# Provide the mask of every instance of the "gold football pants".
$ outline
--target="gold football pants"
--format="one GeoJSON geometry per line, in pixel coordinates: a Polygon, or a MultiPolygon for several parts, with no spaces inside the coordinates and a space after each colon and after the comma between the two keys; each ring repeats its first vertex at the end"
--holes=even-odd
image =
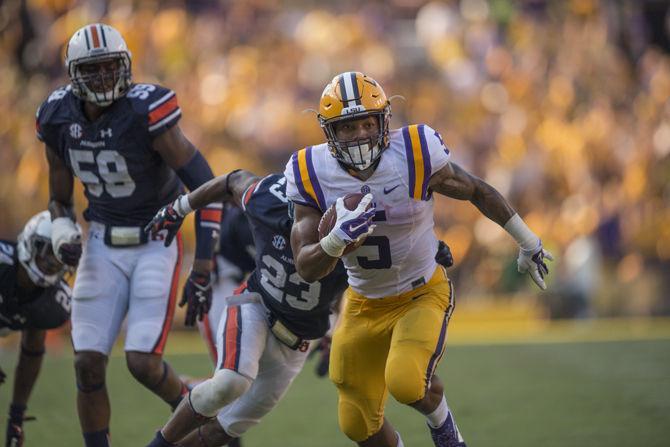
{"type": "Polygon", "coordinates": [[[447,279],[444,269],[438,267],[432,277],[425,285],[400,295],[376,299],[369,299],[349,288],[345,293],[346,300],[340,323],[333,336],[329,374],[338,389],[338,413],[340,428],[352,441],[361,442],[379,431],[383,424],[384,407],[389,391],[396,400],[404,404],[411,404],[423,398],[432,375],[444,352],[448,322],[453,308],[453,296],[451,282],[447,279]]]}

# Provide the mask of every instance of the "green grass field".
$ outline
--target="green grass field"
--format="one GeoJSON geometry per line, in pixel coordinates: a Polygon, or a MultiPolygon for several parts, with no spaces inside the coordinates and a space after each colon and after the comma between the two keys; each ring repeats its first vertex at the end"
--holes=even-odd
{"type": "MultiPolygon", "coordinates": [[[[662,335],[641,340],[539,343],[535,340],[510,344],[454,344],[448,346],[448,352],[438,370],[446,385],[450,404],[469,446],[545,446],[670,446],[670,337],[662,335]]],[[[335,389],[327,379],[318,379],[313,372],[313,364],[309,363],[278,408],[257,427],[249,432],[244,441],[245,447],[331,447],[353,445],[337,430],[335,389]]],[[[48,356],[30,404],[29,413],[39,419],[26,424],[27,446],[82,446],[74,401],[75,391],[71,355],[48,356]]],[[[145,446],[154,432],[169,416],[168,408],[132,380],[121,357],[113,357],[110,363],[108,381],[112,402],[112,439],[115,446],[145,446]]],[[[197,375],[209,373],[209,362],[197,340],[189,335],[174,334],[172,341],[175,347],[167,358],[179,372],[197,375]],[[199,354],[181,354],[192,342],[199,354]]],[[[408,408],[389,401],[387,415],[401,433],[407,447],[432,446],[423,418],[408,408]]],[[[16,352],[6,350],[0,354],[0,361],[10,380],[0,390],[0,409],[7,409],[16,352]]]]}

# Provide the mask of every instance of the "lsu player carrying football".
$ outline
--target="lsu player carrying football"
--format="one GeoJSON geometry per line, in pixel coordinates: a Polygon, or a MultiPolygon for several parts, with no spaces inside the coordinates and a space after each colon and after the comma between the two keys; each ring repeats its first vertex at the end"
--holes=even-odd
{"type": "MultiPolygon", "coordinates": [[[[109,25],[97,23],[85,26],[74,33],[67,46],[65,58],[71,84],[54,91],[39,108],[37,114],[37,136],[45,145],[49,165],[50,209],[52,220],[52,242],[55,255],[65,264],[78,267],[73,292],[72,329],[77,389],[77,407],[86,447],[104,447],[109,445],[110,404],[105,382],[105,372],[109,353],[127,316],[125,348],[127,367],[137,380],[171,406],[176,407],[187,389],[162,357],[175,309],[176,289],[182,260],[181,243],[164,248],[161,234],[148,239],[142,228],[163,204],[176,198],[185,186],[194,189],[214,177],[204,157],[182,133],[178,124],[181,113],[174,91],[155,84],[134,84],[131,79],[131,55],[121,34],[109,25]],[[72,203],[74,175],[82,181],[88,204],[83,216],[89,222],[88,237],[82,253],[82,236],[76,227],[72,203]]],[[[221,207],[214,205],[196,215],[196,252],[194,264],[183,292],[182,303],[187,305],[187,324],[194,324],[196,317],[207,312],[211,299],[210,276],[214,243],[219,226],[221,207]]]]}
{"type": "Polygon", "coordinates": [[[451,161],[449,152],[438,132],[423,124],[389,130],[390,104],[380,84],[358,71],[338,74],[325,88],[320,101],[318,118],[328,142],[296,151],[286,166],[287,194],[296,206],[291,238],[297,271],[307,281],[316,281],[328,274],[341,258],[347,270],[349,286],[340,324],[334,333],[329,374],[338,389],[339,428],[352,440],[364,447],[394,447],[403,445],[401,438],[384,418],[384,405],[389,392],[397,401],[411,406],[426,416],[432,439],[436,447],[460,447],[465,445],[444,397],[443,384],[434,372],[444,353],[448,322],[454,307],[454,292],[444,270],[436,264],[432,249],[437,243],[434,232],[433,193],[471,202],[488,218],[502,226],[519,244],[518,270],[523,273],[528,272],[540,288],[545,289],[543,278],[548,272],[544,259],[552,259],[541,242],[497,190],[451,161]],[[323,213],[335,203],[337,220],[330,233],[319,239],[318,226],[323,213]],[[345,208],[342,197],[354,191],[366,194],[355,210],[345,208]],[[346,255],[342,253],[348,245],[362,242],[362,246],[346,255]]]}

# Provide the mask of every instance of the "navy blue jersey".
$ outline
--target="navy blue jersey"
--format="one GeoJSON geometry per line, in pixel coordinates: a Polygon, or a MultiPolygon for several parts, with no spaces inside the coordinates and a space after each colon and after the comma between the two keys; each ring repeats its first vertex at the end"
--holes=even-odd
{"type": "Polygon", "coordinates": [[[260,294],[266,307],[293,332],[305,339],[314,339],[322,337],[328,331],[329,323],[330,305],[347,288],[347,275],[340,261],[333,272],[319,281],[310,284],[303,280],[297,273],[290,244],[290,234],[292,222],[288,214],[288,200],[286,196],[286,178],[282,175],[270,175],[261,180],[245,195],[243,207],[251,226],[256,248],[256,268],[247,282],[249,290],[260,294]]]}
{"type": "Polygon", "coordinates": [[[0,240],[0,328],[6,328],[11,330],[34,329],[50,329],[58,327],[65,323],[69,318],[71,293],[69,286],[63,281],[51,287],[45,288],[37,287],[29,291],[23,290],[17,283],[17,275],[20,264],[18,260],[16,243],[8,241],[0,240]]]}
{"type": "Polygon", "coordinates": [[[255,252],[255,248],[254,241],[249,223],[243,211],[238,207],[231,205],[224,206],[222,221],[221,220],[219,255],[240,269],[241,277],[236,278],[240,283],[247,274],[254,270],[255,266],[254,256],[255,252]]]}
{"type": "Polygon", "coordinates": [[[84,184],[88,207],[83,216],[88,220],[94,220],[105,224],[141,226],[149,221],[162,205],[175,199],[181,190],[181,183],[172,169],[167,166],[160,156],[152,147],[152,140],[178,122],[181,112],[174,92],[161,86],[150,84],[135,84],[125,96],[113,102],[97,120],[90,122],[83,113],[83,102],[73,94],[69,86],[55,90],[38,109],[36,126],[38,138],[53,150],[84,184]]]}

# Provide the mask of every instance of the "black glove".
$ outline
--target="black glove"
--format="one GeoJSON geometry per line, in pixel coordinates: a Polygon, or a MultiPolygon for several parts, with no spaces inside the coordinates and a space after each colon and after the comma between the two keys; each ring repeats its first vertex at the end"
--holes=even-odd
{"type": "Polygon", "coordinates": [[[6,379],[6,375],[4,371],[0,367],[0,384],[4,383],[5,379],[6,379]]]}
{"type": "Polygon", "coordinates": [[[209,272],[205,273],[194,271],[192,270],[183,290],[182,298],[179,307],[187,306],[186,311],[185,326],[194,326],[197,317],[198,321],[202,321],[204,315],[208,313],[211,306],[212,298],[212,293],[211,276],[209,272]]]}
{"type": "Polygon", "coordinates": [[[435,256],[435,261],[446,268],[452,267],[453,263],[453,257],[450,249],[448,245],[444,242],[440,240],[438,244],[438,248],[437,252],[435,256]]]}
{"type": "Polygon", "coordinates": [[[145,226],[144,231],[151,234],[152,237],[162,230],[168,230],[164,240],[164,245],[168,247],[178,232],[184,220],[184,216],[177,212],[174,206],[176,201],[161,208],[149,223],[145,226]]]}

